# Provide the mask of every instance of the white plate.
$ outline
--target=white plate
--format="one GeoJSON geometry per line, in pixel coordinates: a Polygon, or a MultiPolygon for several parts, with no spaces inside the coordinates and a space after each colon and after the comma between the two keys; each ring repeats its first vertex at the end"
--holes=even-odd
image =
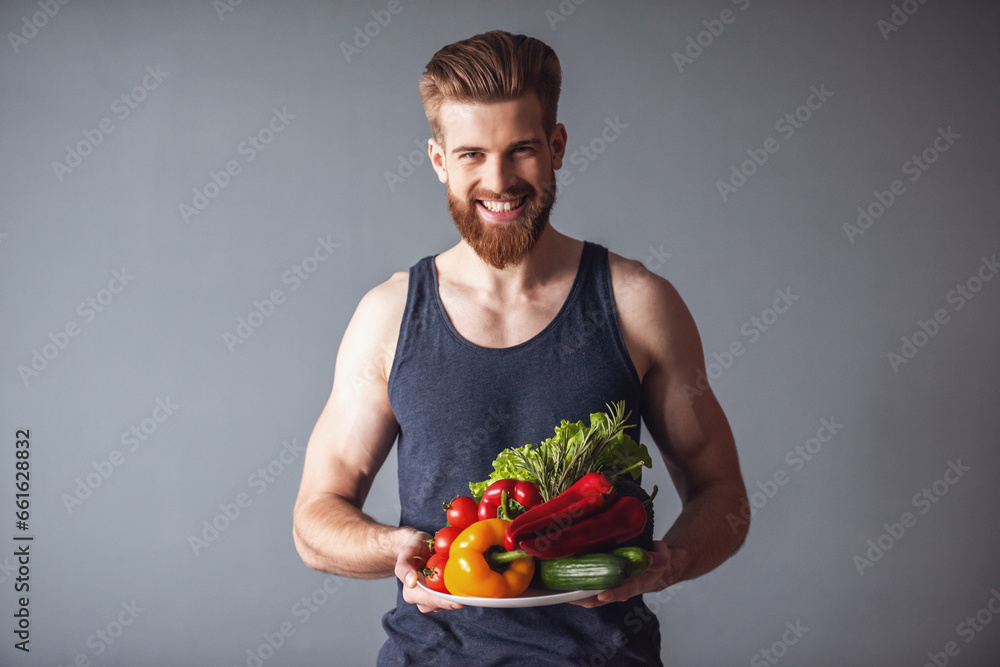
{"type": "Polygon", "coordinates": [[[459,596],[437,592],[430,589],[418,580],[418,586],[435,595],[446,600],[467,606],[499,608],[521,608],[545,606],[575,601],[596,595],[604,590],[549,591],[534,589],[528,589],[521,596],[510,598],[491,598],[459,596]]]}

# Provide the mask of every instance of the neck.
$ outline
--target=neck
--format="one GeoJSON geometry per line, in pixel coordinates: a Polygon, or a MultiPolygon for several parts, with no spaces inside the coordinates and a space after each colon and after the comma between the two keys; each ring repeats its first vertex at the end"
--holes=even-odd
{"type": "Polygon", "coordinates": [[[501,298],[529,291],[571,271],[575,274],[578,265],[582,242],[571,238],[555,230],[550,224],[546,225],[535,245],[520,264],[500,270],[484,262],[464,240],[438,257],[445,260],[443,265],[455,273],[448,278],[468,284],[478,289],[497,294],[501,298]]]}

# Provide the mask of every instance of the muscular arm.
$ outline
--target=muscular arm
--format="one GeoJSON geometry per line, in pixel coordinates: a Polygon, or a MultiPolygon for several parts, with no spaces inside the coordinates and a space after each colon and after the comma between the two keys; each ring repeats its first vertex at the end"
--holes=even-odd
{"type": "Polygon", "coordinates": [[[659,360],[654,359],[643,381],[643,414],[647,428],[663,454],[669,472],[682,501],[682,511],[662,540],[671,551],[670,583],[694,578],[711,571],[731,556],[744,541],[747,527],[745,523],[734,531],[726,516],[739,516],[746,494],[732,433],[727,420],[711,389],[697,389],[698,370],[705,372],[700,340],[692,318],[675,292],[672,319],[677,325],[674,332],[679,338],[672,346],[664,347],[659,360]]]}
{"type": "Polygon", "coordinates": [[[364,297],[348,326],[338,352],[332,392],[309,440],[304,465],[303,476],[294,512],[294,541],[303,561],[312,568],[351,577],[372,578],[392,576],[398,551],[412,531],[380,524],[361,511],[375,476],[391,449],[398,427],[388,402],[385,363],[380,363],[381,347],[389,343],[391,322],[398,307],[398,296],[392,286],[382,285],[364,297]]]}
{"type": "Polygon", "coordinates": [[[746,502],[746,492],[732,432],[723,411],[711,390],[698,385],[699,373],[704,373],[704,357],[697,327],[682,299],[667,281],[645,270],[640,264],[617,258],[612,260],[612,276],[619,317],[626,344],[642,380],[644,423],[659,449],[683,504],[680,515],[656,546],[650,571],[618,588],[600,595],[596,604],[626,599],[640,593],[653,591],[710,572],[736,552],[745,539],[748,523],[727,521],[727,516],[740,516],[741,504],[746,502]]]}
{"type": "Polygon", "coordinates": [[[365,295],[347,328],[338,353],[331,395],[313,431],[307,447],[302,480],[293,515],[293,539],[301,559],[312,568],[358,579],[395,576],[404,582],[403,597],[424,612],[460,608],[416,587],[418,570],[429,555],[428,534],[409,527],[394,527],[379,523],[361,511],[373,481],[391,449],[399,428],[388,401],[387,381],[406,298],[406,273],[397,275],[365,295]]]}

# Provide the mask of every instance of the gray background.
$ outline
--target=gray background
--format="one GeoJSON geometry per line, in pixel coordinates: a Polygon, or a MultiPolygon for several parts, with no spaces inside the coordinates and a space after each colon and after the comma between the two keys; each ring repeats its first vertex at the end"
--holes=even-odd
{"type": "MultiPolygon", "coordinates": [[[[1000,251],[997,184],[1000,10],[994,2],[896,3],[900,29],[882,34],[895,9],[891,2],[556,2],[408,2],[349,62],[341,49],[388,4],[244,1],[225,14],[210,2],[70,2],[48,19],[36,1],[3,2],[0,261],[2,282],[2,504],[4,508],[2,663],[132,665],[243,665],[283,624],[294,631],[264,664],[370,664],[384,638],[378,619],[394,603],[394,581],[330,580],[300,563],[291,540],[291,513],[307,439],[329,392],[338,342],[359,298],[374,284],[457,241],[440,184],[417,148],[429,135],[415,84],[425,62],[442,45],[494,27],[535,35],[555,47],[565,69],[560,119],[568,128],[571,159],[552,221],[559,229],[639,260],[677,285],[699,324],[708,361],[740,341],[744,353],[714,370],[712,383],[732,423],[756,511],[743,551],[710,575],[646,599],[662,621],[664,660],[677,665],[767,664],[765,648],[783,665],[921,665],[954,641],[950,664],[988,665],[1000,660],[1000,621],[986,606],[1000,586],[1000,458],[997,454],[1000,280],[990,280],[960,310],[947,296],[1000,251]],[[31,653],[13,649],[14,433],[31,432],[31,653]],[[770,136],[780,148],[725,202],[716,186],[770,136]],[[907,188],[869,229],[851,241],[843,228],[898,178],[907,188]],[[887,357],[941,308],[949,318],[911,360],[894,370],[887,357]],[[960,135],[915,183],[902,170],[906,160],[932,146],[939,128],[960,135]],[[242,170],[187,224],[180,211],[231,160],[242,170]],[[246,340],[230,349],[224,339],[275,289],[285,298],[246,340]],[[68,174],[53,168],[107,117],[115,128],[68,174]],[[833,93],[789,138],[775,124],[807,102],[812,85],[833,93]],[[239,146],[270,123],[275,109],[294,116],[252,162],[239,146]],[[284,273],[313,254],[319,237],[339,245],[296,290],[284,273]],[[123,120],[111,106],[158,66],[165,76],[123,120]],[[752,341],[753,323],[786,288],[798,299],[752,341]],[[809,461],[794,462],[826,418],[843,426],[809,461]],[[967,468],[932,505],[918,496],[944,478],[950,461],[967,468]],[[674,61],[699,35],[705,47],[682,71],[674,61]],[[198,550],[189,541],[213,521],[226,528],[198,550]],[[101,484],[77,505],[65,502],[88,477],[101,484]],[[150,435],[131,451],[121,434],[144,424],[150,435]],[[859,571],[859,561],[881,538],[888,551],[859,571]],[[610,144],[598,141],[608,119],[626,125],[610,144]],[[733,20],[714,38],[706,28],[728,7],[733,20]],[[52,357],[39,372],[22,378],[36,351],[52,357]],[[103,291],[121,270],[133,277],[119,294],[103,291]],[[218,516],[242,494],[245,506],[229,524],[218,516]],[[887,533],[906,511],[913,519],[898,540],[887,533]],[[153,422],[158,400],[177,405],[162,423],[153,422]],[[992,622],[977,633],[960,624],[975,614],[992,622]],[[321,600],[306,616],[302,598],[321,600]],[[72,321],[76,337],[58,336],[72,321]],[[86,299],[105,301],[91,313],[86,299]]],[[[366,512],[390,524],[398,519],[394,455],[376,481],[366,512]]],[[[680,508],[658,458],[646,485],[660,484],[656,508],[662,530],[680,508]]],[[[593,665],[607,657],[595,641],[593,665]]]]}

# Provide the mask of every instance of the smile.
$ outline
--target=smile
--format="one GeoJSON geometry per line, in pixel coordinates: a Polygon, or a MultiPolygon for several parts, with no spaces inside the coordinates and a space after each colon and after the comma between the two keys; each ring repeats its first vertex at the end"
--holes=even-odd
{"type": "Polygon", "coordinates": [[[527,199],[527,195],[517,199],[481,200],[477,200],[477,203],[483,208],[492,213],[504,213],[515,212],[522,208],[527,199]]]}

